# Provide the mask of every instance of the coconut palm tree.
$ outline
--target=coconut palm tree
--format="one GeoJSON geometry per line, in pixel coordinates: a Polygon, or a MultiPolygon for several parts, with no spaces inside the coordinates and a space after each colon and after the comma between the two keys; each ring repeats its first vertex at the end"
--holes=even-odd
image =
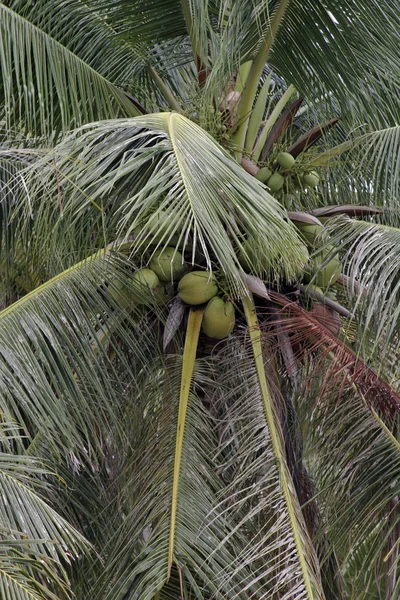
{"type": "Polygon", "coordinates": [[[276,600],[396,599],[400,596],[399,562],[400,512],[399,364],[399,103],[397,98],[399,13],[397,3],[368,0],[266,0],[231,2],[112,0],[9,0],[0,3],[0,193],[1,219],[0,406],[2,417],[0,583],[4,599],[167,600],[270,598],[276,600]]]}

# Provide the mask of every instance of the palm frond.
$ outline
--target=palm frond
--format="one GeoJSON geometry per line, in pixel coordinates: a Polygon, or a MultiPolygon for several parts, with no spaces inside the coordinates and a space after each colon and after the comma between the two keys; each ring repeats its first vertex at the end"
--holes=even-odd
{"type": "MultiPolygon", "coordinates": [[[[287,460],[284,449],[283,440],[283,435],[266,377],[261,339],[261,332],[258,324],[253,300],[245,298],[243,302],[254,357],[260,396],[266,424],[269,434],[272,453],[277,463],[277,471],[276,475],[279,481],[282,495],[281,502],[282,506],[281,510],[285,515],[285,526],[282,521],[282,527],[286,526],[288,547],[284,553],[291,558],[289,562],[293,571],[285,574],[286,582],[281,586],[288,585],[294,595],[298,598],[307,598],[311,599],[317,597],[323,598],[322,586],[320,581],[319,566],[305,525],[291,477],[287,467],[287,460]]],[[[291,570],[288,565],[287,570],[291,570]]]]}
{"type": "MultiPolygon", "coordinates": [[[[207,408],[203,405],[202,390],[208,381],[207,361],[197,360],[187,407],[181,455],[181,468],[176,487],[174,481],[176,441],[180,434],[179,413],[179,393],[182,375],[182,360],[170,354],[161,362],[155,359],[150,367],[154,371],[142,378],[143,394],[139,400],[140,434],[131,444],[131,454],[126,461],[124,495],[127,499],[126,516],[120,527],[114,532],[105,551],[109,557],[95,594],[96,598],[121,599],[130,594],[145,599],[153,598],[158,591],[160,598],[170,598],[171,590],[187,589],[184,598],[246,598],[246,594],[240,590],[241,580],[234,572],[226,578],[235,559],[233,544],[222,543],[229,530],[228,525],[223,517],[217,521],[210,516],[218,501],[221,483],[215,472],[213,457],[216,447],[212,421],[207,408]],[[169,578],[169,552],[172,510],[176,502],[173,563],[169,578]],[[173,489],[177,492],[173,499],[173,489]]],[[[243,567],[249,577],[247,568],[243,567]]]]}
{"type": "MultiPolygon", "coordinates": [[[[64,216],[71,215],[72,223],[90,218],[94,215],[98,223],[123,238],[133,233],[137,235],[132,251],[142,253],[149,250],[154,236],[159,233],[161,216],[167,214],[168,226],[157,246],[165,246],[176,236],[188,262],[195,264],[198,260],[198,253],[204,255],[205,264],[210,271],[220,266],[231,288],[238,290],[243,288],[243,274],[237,257],[244,247],[244,234],[257,241],[256,272],[277,278],[293,279],[305,262],[307,254],[291,224],[286,221],[283,209],[254,177],[247,175],[204,131],[181,115],[166,113],[133,119],[107,122],[88,128],[69,138],[56,148],[56,155],[44,167],[52,179],[46,181],[47,186],[55,185],[53,166],[55,160],[62,185],[64,216]]],[[[43,181],[43,169],[37,186],[43,181]]]]}
{"type": "MultiPolygon", "coordinates": [[[[386,582],[390,577],[390,564],[387,560],[389,554],[395,552],[397,542],[392,540],[400,521],[395,508],[398,502],[398,473],[400,456],[398,444],[394,444],[384,425],[377,416],[372,415],[361,397],[351,389],[343,394],[340,403],[335,403],[335,391],[326,389],[325,400],[332,408],[328,410],[306,391],[301,396],[298,407],[305,437],[305,461],[308,463],[318,491],[318,501],[323,508],[324,517],[317,537],[323,534],[328,536],[334,546],[343,577],[345,597],[360,598],[378,598],[384,591],[386,582]]],[[[318,394],[318,377],[314,364],[310,363],[313,374],[315,394],[318,394]]],[[[399,566],[399,560],[394,553],[394,567],[399,566]]],[[[395,591],[390,594],[387,598],[395,598],[395,591]]]]}
{"type": "Polygon", "coordinates": [[[67,570],[72,563],[90,550],[90,546],[83,536],[64,519],[44,499],[50,487],[44,480],[51,474],[36,458],[28,455],[11,453],[7,450],[21,440],[17,426],[3,423],[1,427],[1,445],[3,450],[0,456],[0,487],[2,499],[0,510],[1,529],[0,534],[0,574],[2,597],[9,599],[22,598],[37,599],[46,598],[69,597],[67,570]]]}
{"type": "MultiPolygon", "coordinates": [[[[121,355],[117,338],[123,341],[133,335],[130,345],[137,348],[138,365],[149,348],[148,343],[152,337],[151,328],[141,322],[141,334],[127,332],[126,319],[132,319],[120,303],[118,285],[125,285],[128,306],[130,294],[139,300],[142,295],[139,285],[132,278],[133,272],[125,259],[101,252],[91,259],[77,265],[44,284],[5,309],[0,314],[0,332],[2,363],[0,377],[0,407],[6,419],[17,422],[28,439],[33,440],[38,431],[46,437],[48,445],[63,456],[79,454],[96,462],[95,456],[100,457],[107,437],[105,431],[117,426],[115,395],[124,393],[123,382],[119,383],[108,348],[121,355]]],[[[140,306],[132,303],[130,308],[140,321],[140,306]]],[[[125,369],[130,370],[125,360],[125,369]]]]}
{"type": "Polygon", "coordinates": [[[360,2],[349,1],[338,3],[334,0],[322,3],[308,0],[300,3],[291,3],[285,15],[283,24],[278,33],[272,49],[270,60],[272,65],[303,94],[307,97],[308,86],[321,90],[321,94],[330,93],[339,99],[345,119],[347,112],[362,123],[368,113],[375,126],[385,126],[396,118],[398,111],[396,107],[385,99],[392,96],[397,66],[395,42],[397,30],[399,26],[399,16],[394,2],[387,2],[384,7],[373,0],[360,2]],[[377,109],[371,114],[371,99],[377,109]]]}
{"type": "Polygon", "coordinates": [[[400,283],[397,276],[397,267],[399,259],[399,229],[387,225],[342,217],[338,219],[330,220],[327,228],[333,243],[342,247],[346,262],[346,271],[352,283],[349,292],[360,316],[360,321],[362,325],[358,338],[361,349],[364,344],[368,344],[368,357],[371,361],[376,353],[379,357],[378,361],[383,367],[382,358],[393,353],[398,343],[397,338],[399,315],[399,289],[400,283]]]}
{"type": "Polygon", "coordinates": [[[54,131],[67,130],[74,126],[101,118],[120,115],[134,115],[139,113],[134,105],[118,87],[50,35],[2,3],[0,7],[1,29],[1,69],[2,75],[0,91],[3,107],[1,116],[7,120],[8,124],[21,126],[29,132],[40,132],[48,136],[54,136],[54,131]]]}
{"type": "MultiPolygon", "coordinates": [[[[306,340],[307,352],[321,351],[320,359],[324,364],[329,356],[332,364],[325,376],[325,383],[328,389],[336,389],[340,392],[349,387],[354,387],[370,408],[381,411],[391,427],[400,412],[400,396],[394,387],[380,377],[369,364],[365,363],[340,339],[329,329],[329,316],[325,320],[316,318],[313,313],[307,311],[296,303],[274,292],[270,292],[270,296],[277,305],[281,307],[282,314],[285,314],[286,332],[294,335],[293,342],[297,349],[306,340]]],[[[300,348],[298,352],[298,359],[302,361],[304,348],[300,348]]]]}

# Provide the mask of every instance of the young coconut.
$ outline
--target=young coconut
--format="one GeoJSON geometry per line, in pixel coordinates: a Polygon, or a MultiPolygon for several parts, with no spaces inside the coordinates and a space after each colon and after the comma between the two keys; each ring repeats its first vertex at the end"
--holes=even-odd
{"type": "Polygon", "coordinates": [[[164,282],[176,280],[184,273],[185,265],[183,261],[182,254],[172,247],[168,247],[164,250],[160,250],[154,253],[150,263],[150,267],[156,274],[160,280],[164,282]]]}
{"type": "Polygon", "coordinates": [[[215,295],[208,303],[203,315],[202,328],[204,332],[208,337],[216,339],[223,339],[231,333],[235,325],[235,310],[233,304],[228,301],[226,302],[221,298],[215,295]]]}
{"type": "Polygon", "coordinates": [[[264,183],[271,177],[272,173],[272,171],[267,167],[263,167],[261,168],[260,168],[256,175],[256,179],[264,183]]]}
{"type": "Polygon", "coordinates": [[[302,238],[306,241],[307,245],[313,247],[315,243],[316,238],[321,234],[323,229],[320,225],[301,222],[297,221],[298,222],[294,222],[295,225],[300,232],[302,238]]]}
{"type": "Polygon", "coordinates": [[[286,152],[280,152],[277,157],[277,161],[282,168],[286,170],[292,168],[295,162],[295,159],[290,153],[286,152]]]}
{"type": "Polygon", "coordinates": [[[134,281],[138,282],[143,290],[143,292],[141,293],[134,294],[133,299],[139,303],[143,304],[145,300],[144,296],[148,291],[153,292],[160,284],[159,278],[153,270],[145,268],[143,268],[134,273],[133,277],[134,281]]]}
{"type": "Polygon", "coordinates": [[[279,191],[282,187],[284,183],[285,179],[284,176],[277,172],[274,172],[267,182],[267,186],[271,189],[271,191],[275,192],[279,191]]]}
{"type": "Polygon", "coordinates": [[[210,275],[209,271],[193,271],[183,276],[178,285],[178,295],[181,299],[183,301],[191,305],[199,305],[208,301],[216,295],[218,290],[215,277],[210,275]]]}
{"type": "Polygon", "coordinates": [[[126,307],[129,303],[130,290],[128,288],[125,282],[120,281],[122,280],[117,279],[110,283],[108,287],[108,291],[113,298],[116,303],[122,307],[126,307]]]}
{"type": "Polygon", "coordinates": [[[313,188],[317,186],[319,182],[319,177],[317,172],[313,171],[311,171],[311,172],[304,175],[303,176],[302,180],[304,184],[308,187],[313,188]]]}
{"type": "Polygon", "coordinates": [[[336,254],[321,270],[319,270],[325,261],[327,256],[332,252],[333,246],[318,253],[313,260],[313,272],[319,271],[313,280],[316,286],[325,287],[334,283],[338,278],[342,271],[342,266],[336,254]]]}
{"type": "Polygon", "coordinates": [[[166,210],[160,210],[155,220],[155,216],[148,220],[151,220],[151,226],[154,232],[151,242],[154,245],[160,243],[164,244],[167,243],[171,246],[176,245],[179,240],[179,235],[175,234],[171,236],[173,224],[171,216],[166,210]]]}

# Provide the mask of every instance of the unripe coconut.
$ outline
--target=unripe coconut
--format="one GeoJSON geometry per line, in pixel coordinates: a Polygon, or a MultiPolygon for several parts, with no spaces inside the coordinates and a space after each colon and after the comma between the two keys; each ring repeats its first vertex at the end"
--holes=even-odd
{"type": "Polygon", "coordinates": [[[179,240],[179,234],[174,234],[169,240],[172,230],[172,218],[168,211],[164,210],[160,210],[158,214],[155,226],[154,219],[152,221],[152,227],[155,232],[152,238],[152,244],[158,244],[159,242],[168,243],[171,245],[177,244],[179,240]]]}
{"type": "Polygon", "coordinates": [[[127,288],[126,283],[118,279],[109,284],[108,290],[111,295],[116,302],[121,306],[126,307],[129,303],[130,290],[127,288]]]}
{"type": "Polygon", "coordinates": [[[256,179],[264,183],[271,177],[272,173],[272,171],[267,167],[263,167],[261,168],[260,168],[256,175],[256,179]]]}
{"type": "Polygon", "coordinates": [[[322,230],[322,226],[315,224],[306,223],[298,221],[294,223],[297,228],[300,232],[303,238],[309,246],[314,246],[317,236],[321,234],[322,230]]]}
{"type": "Polygon", "coordinates": [[[302,179],[303,183],[308,187],[313,188],[317,186],[319,182],[319,177],[317,172],[313,171],[312,172],[305,174],[302,179]]]}
{"type": "Polygon", "coordinates": [[[284,176],[277,172],[274,172],[270,178],[268,179],[267,184],[271,191],[275,192],[279,191],[282,187],[284,183],[285,179],[284,176]]]}
{"type": "Polygon", "coordinates": [[[209,271],[193,271],[183,276],[178,285],[178,294],[181,299],[188,304],[193,305],[199,305],[208,301],[217,294],[218,289],[214,275],[211,278],[209,271]]]}
{"type": "Polygon", "coordinates": [[[238,259],[240,264],[245,271],[249,272],[253,270],[258,271],[263,270],[265,261],[264,253],[260,250],[260,245],[255,238],[249,238],[243,242],[242,247],[238,254],[238,259]]]}
{"type": "Polygon", "coordinates": [[[185,264],[183,263],[182,254],[172,247],[168,247],[164,250],[160,250],[154,253],[150,263],[150,267],[156,274],[161,281],[170,281],[178,279],[183,273],[185,269],[185,264]]]}
{"type": "MultiPolygon", "coordinates": [[[[324,287],[335,282],[338,278],[342,271],[342,266],[336,254],[324,267],[321,271],[318,272],[314,279],[314,283],[319,286],[324,287]]],[[[332,249],[327,248],[321,252],[316,255],[313,260],[313,272],[317,271],[325,261],[328,254],[330,254],[332,249]]]]}
{"type": "Polygon", "coordinates": [[[203,315],[202,328],[204,332],[208,337],[216,339],[223,339],[231,333],[235,325],[235,310],[232,303],[228,301],[224,302],[222,298],[215,296],[208,303],[203,315]]]}
{"type": "Polygon", "coordinates": [[[280,152],[277,157],[277,161],[282,168],[287,169],[291,169],[295,162],[295,158],[289,153],[287,152],[280,152]]]}
{"type": "MultiPolygon", "coordinates": [[[[133,279],[141,284],[141,286],[146,287],[149,291],[153,292],[160,284],[159,278],[154,271],[150,269],[144,268],[134,273],[133,279]]],[[[138,294],[134,296],[134,299],[140,303],[143,302],[143,295],[138,294]]],[[[145,292],[145,290],[142,291],[145,292]]]]}

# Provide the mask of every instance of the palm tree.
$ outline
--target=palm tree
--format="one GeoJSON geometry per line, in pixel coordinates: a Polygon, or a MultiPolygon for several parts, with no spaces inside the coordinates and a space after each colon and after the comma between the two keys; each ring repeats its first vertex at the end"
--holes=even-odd
{"type": "Polygon", "coordinates": [[[396,391],[399,374],[399,105],[397,96],[399,15],[397,2],[264,0],[233,2],[88,0],[9,0],[0,3],[0,182],[1,220],[0,405],[2,417],[0,582],[2,599],[71,598],[105,600],[230,599],[395,599],[399,597],[400,397],[396,391]]]}

